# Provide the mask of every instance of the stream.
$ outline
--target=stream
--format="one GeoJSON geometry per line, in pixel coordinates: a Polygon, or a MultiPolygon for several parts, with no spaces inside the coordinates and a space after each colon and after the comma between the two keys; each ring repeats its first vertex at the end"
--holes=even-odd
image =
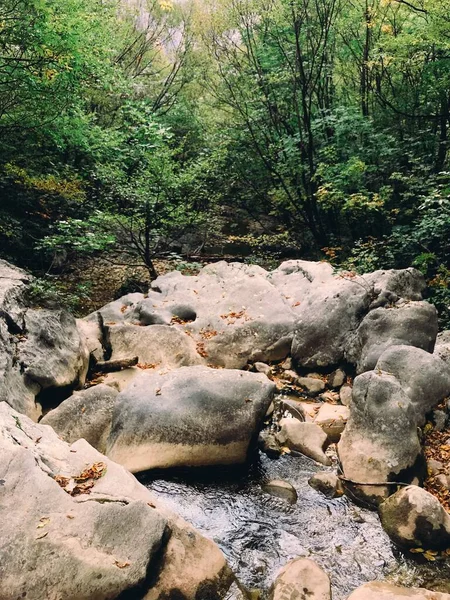
{"type": "Polygon", "coordinates": [[[331,578],[334,600],[343,600],[357,587],[366,582],[377,579],[387,579],[400,585],[422,587],[450,593],[450,563],[426,562],[423,558],[407,557],[393,546],[381,526],[376,513],[356,506],[345,497],[329,500],[309,486],[308,481],[312,474],[324,468],[306,457],[286,455],[277,460],[271,459],[259,452],[246,467],[213,468],[160,473],[146,473],[138,478],[171,508],[220,546],[241,583],[249,589],[267,591],[280,567],[294,557],[310,557],[323,567],[331,578]],[[264,492],[262,486],[272,479],[283,479],[292,484],[298,493],[298,501],[293,504],[264,492]]]}

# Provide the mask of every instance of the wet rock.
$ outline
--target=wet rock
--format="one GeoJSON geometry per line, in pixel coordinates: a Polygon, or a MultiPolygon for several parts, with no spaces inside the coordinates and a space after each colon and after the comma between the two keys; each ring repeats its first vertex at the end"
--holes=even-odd
{"type": "Polygon", "coordinates": [[[82,438],[99,451],[104,453],[106,449],[106,441],[110,432],[113,410],[118,392],[112,387],[102,384],[87,389],[76,393],[61,403],[56,409],[52,410],[44,416],[40,423],[51,426],[62,439],[70,444],[82,438]]]}
{"type": "Polygon", "coordinates": [[[434,591],[430,591],[422,588],[408,588],[397,586],[387,582],[375,581],[363,585],[356,589],[348,598],[348,600],[434,600],[450,600],[450,594],[442,593],[434,591]]]}
{"type": "Polygon", "coordinates": [[[291,503],[295,503],[298,497],[295,488],[289,483],[287,481],[274,479],[270,481],[262,486],[263,491],[273,496],[279,497],[286,500],[291,503]]]}
{"type": "Polygon", "coordinates": [[[201,597],[206,586],[212,592],[230,581],[230,573],[223,556],[215,544],[199,535],[191,526],[169,511],[125,470],[96,451],[83,439],[70,446],[61,440],[50,427],[35,424],[3,403],[0,407],[1,494],[0,513],[3,534],[0,540],[0,560],[2,567],[0,582],[0,598],[10,600],[26,596],[32,598],[96,598],[103,600],[117,598],[123,593],[133,594],[139,589],[142,595],[154,581],[152,592],[164,591],[169,596],[176,592],[191,600],[201,597]],[[98,478],[85,478],[78,494],[68,493],[65,479],[72,480],[86,470],[103,474],[98,478]],[[172,575],[175,569],[178,575],[176,583],[172,575]],[[149,582],[148,573],[155,577],[149,582]]]}
{"type": "Polygon", "coordinates": [[[266,429],[266,430],[261,431],[258,437],[258,448],[268,456],[271,458],[276,459],[280,457],[282,451],[280,445],[277,440],[275,434],[266,429]]]}
{"type": "Polygon", "coordinates": [[[357,372],[361,373],[373,369],[383,352],[392,346],[404,345],[417,347],[429,352],[433,351],[438,330],[437,312],[434,306],[424,301],[401,302],[392,307],[378,308],[369,312],[362,321],[357,331],[355,341],[347,353],[348,360],[357,364],[357,372]]]}
{"type": "Polygon", "coordinates": [[[194,365],[204,364],[205,360],[197,351],[197,347],[193,339],[180,330],[164,325],[155,325],[147,327],[142,327],[135,325],[122,324],[107,327],[107,341],[112,351],[110,359],[114,360],[138,356],[140,364],[171,368],[194,365]]]}
{"type": "Polygon", "coordinates": [[[320,426],[326,434],[331,442],[335,442],[339,441],[341,435],[345,428],[350,412],[348,408],[344,406],[329,404],[323,404],[320,408],[315,418],[314,423],[320,426]]]}
{"type": "Polygon", "coordinates": [[[325,572],[312,560],[304,558],[299,558],[291,561],[280,571],[269,593],[269,600],[283,600],[286,598],[316,600],[331,600],[331,586],[329,578],[325,572]]]}
{"type": "Polygon", "coordinates": [[[164,374],[145,371],[118,396],[114,409],[112,427],[107,447],[107,456],[134,472],[155,468],[165,468],[179,466],[199,466],[241,463],[245,461],[251,440],[257,434],[275,392],[275,385],[263,375],[243,371],[219,369],[198,366],[176,369],[164,374]]]}
{"type": "Polygon", "coordinates": [[[450,547],[450,516],[436,498],[428,492],[419,487],[411,485],[403,488],[391,496],[380,505],[379,512],[383,527],[393,541],[401,547],[414,548],[421,547],[425,549],[445,549],[450,547]]]}
{"type": "Polygon", "coordinates": [[[343,493],[343,488],[340,480],[335,473],[329,472],[318,472],[311,477],[308,482],[310,486],[314,488],[317,491],[329,498],[333,498],[341,496],[343,493]]]}
{"type": "Polygon", "coordinates": [[[276,436],[279,443],[299,452],[325,465],[330,465],[332,461],[326,456],[325,451],[328,441],[327,436],[319,426],[313,423],[300,422],[298,419],[283,418],[280,422],[280,430],[276,436]]]}
{"type": "Polygon", "coordinates": [[[338,452],[345,477],[359,484],[345,487],[355,496],[363,501],[378,504],[391,493],[393,487],[380,485],[372,486],[366,484],[387,482],[396,480],[405,481],[408,477],[412,478],[417,472],[421,448],[417,433],[417,412],[410,399],[396,378],[383,372],[371,371],[358,376],[354,382],[350,417],[338,445],[338,452]]]}
{"type": "Polygon", "coordinates": [[[335,388],[339,388],[344,384],[346,377],[346,373],[341,369],[337,369],[331,373],[327,378],[327,382],[330,387],[335,388]]]}
{"type": "Polygon", "coordinates": [[[340,400],[343,405],[349,407],[351,403],[352,397],[352,387],[349,385],[345,385],[340,388],[339,396],[340,400]]]}

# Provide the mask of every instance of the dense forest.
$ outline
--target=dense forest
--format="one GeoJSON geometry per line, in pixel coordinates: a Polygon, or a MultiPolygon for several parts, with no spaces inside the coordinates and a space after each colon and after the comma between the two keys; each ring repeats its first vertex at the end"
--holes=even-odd
{"type": "Polygon", "coordinates": [[[443,324],[450,325],[450,19],[447,0],[127,0],[2,0],[0,9],[0,245],[3,257],[36,272],[41,292],[56,284],[54,276],[86,256],[119,257],[130,264],[145,264],[151,279],[156,276],[155,257],[168,256],[178,260],[229,251],[237,255],[241,248],[246,260],[261,263],[290,256],[330,260],[336,267],[357,272],[414,265],[425,274],[443,324]]]}

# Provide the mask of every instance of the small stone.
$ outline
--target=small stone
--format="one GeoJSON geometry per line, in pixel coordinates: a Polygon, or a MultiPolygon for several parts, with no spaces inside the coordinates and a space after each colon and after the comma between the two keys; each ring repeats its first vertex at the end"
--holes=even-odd
{"type": "Polygon", "coordinates": [[[339,368],[332,372],[332,373],[328,375],[327,380],[328,385],[332,388],[339,388],[344,384],[346,376],[346,374],[343,370],[339,368]]]}
{"type": "Polygon", "coordinates": [[[334,391],[327,391],[320,395],[320,399],[324,402],[335,404],[339,401],[339,393],[334,391]]]}
{"type": "Polygon", "coordinates": [[[290,562],[281,570],[274,583],[269,593],[269,600],[284,600],[288,598],[300,600],[302,599],[315,600],[331,600],[331,586],[329,578],[325,572],[312,560],[304,558],[299,558],[290,562]]]}
{"type": "Polygon", "coordinates": [[[435,430],[439,432],[442,432],[445,428],[447,420],[447,415],[444,411],[440,410],[434,410],[432,414],[432,418],[435,425],[435,430]]]}
{"type": "Polygon", "coordinates": [[[349,385],[343,385],[340,390],[339,395],[340,400],[343,405],[349,407],[351,403],[352,399],[352,387],[349,385]]]}
{"type": "Polygon", "coordinates": [[[341,482],[335,473],[329,472],[318,472],[311,477],[308,482],[312,488],[329,498],[334,498],[343,495],[343,487],[341,482]]]}
{"type": "Polygon", "coordinates": [[[275,408],[274,402],[272,401],[268,408],[265,416],[268,418],[272,416],[274,412],[275,408]]]}
{"type": "Polygon", "coordinates": [[[298,377],[296,381],[297,385],[302,386],[300,387],[306,388],[307,391],[313,395],[316,395],[325,390],[325,382],[321,379],[316,378],[308,376],[309,377],[298,377]]]}
{"type": "Polygon", "coordinates": [[[284,370],[291,370],[293,366],[292,363],[292,359],[291,357],[287,357],[283,363],[281,363],[281,368],[284,370]]]}
{"type": "Polygon", "coordinates": [[[447,475],[443,473],[440,474],[435,477],[435,480],[438,486],[445,490],[446,490],[450,489],[450,476],[447,475]]]}
{"type": "Polygon", "coordinates": [[[272,371],[272,369],[268,364],[261,362],[257,362],[255,363],[254,364],[254,370],[259,373],[265,374],[267,376],[271,375],[272,371]]]}
{"type": "Polygon", "coordinates": [[[282,418],[279,424],[281,428],[275,437],[279,443],[299,452],[327,466],[331,464],[329,457],[325,455],[324,450],[328,442],[327,436],[321,428],[314,423],[301,422],[296,419],[282,418]]]}
{"type": "Polygon", "coordinates": [[[273,496],[281,498],[286,500],[292,504],[296,502],[298,497],[295,488],[289,483],[287,481],[274,479],[270,481],[262,486],[263,490],[267,493],[273,496]]]}
{"type": "Polygon", "coordinates": [[[322,404],[313,402],[305,402],[287,398],[280,401],[280,407],[283,413],[286,411],[290,414],[295,418],[301,420],[299,421],[313,422],[316,415],[322,404]]]}
{"type": "Polygon", "coordinates": [[[429,474],[430,475],[434,476],[439,474],[440,473],[444,470],[444,465],[440,461],[430,458],[427,462],[427,470],[429,474]]]}
{"type": "Polygon", "coordinates": [[[314,422],[321,427],[328,437],[331,442],[338,442],[350,415],[349,408],[345,406],[329,404],[323,404],[319,410],[315,419],[314,422]]]}

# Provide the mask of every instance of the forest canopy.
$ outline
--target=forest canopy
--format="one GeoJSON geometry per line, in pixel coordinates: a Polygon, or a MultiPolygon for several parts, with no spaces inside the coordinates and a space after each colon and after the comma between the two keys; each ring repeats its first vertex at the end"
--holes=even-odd
{"type": "Polygon", "coordinates": [[[450,19],[447,0],[44,0],[3,0],[0,6],[0,240],[3,256],[38,273],[57,272],[82,257],[118,253],[132,264],[145,264],[152,279],[157,275],[154,260],[163,253],[184,252],[196,256],[218,247],[246,248],[246,259],[258,262],[289,256],[331,260],[337,267],[357,271],[415,266],[425,274],[443,323],[450,324],[450,170],[449,159],[450,93],[450,19]]]}

